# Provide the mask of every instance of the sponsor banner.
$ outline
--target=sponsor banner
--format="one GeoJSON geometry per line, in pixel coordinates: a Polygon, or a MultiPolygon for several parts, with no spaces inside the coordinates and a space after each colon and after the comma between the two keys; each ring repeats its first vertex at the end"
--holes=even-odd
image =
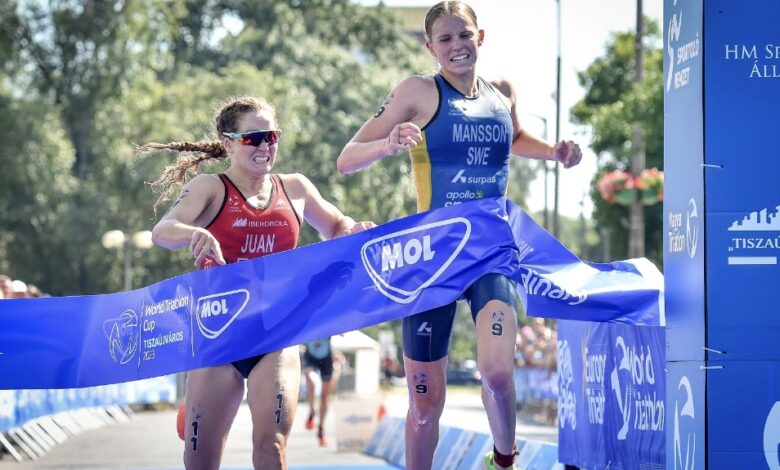
{"type": "Polygon", "coordinates": [[[704,360],[704,267],[704,168],[703,43],[703,0],[664,0],[664,173],[664,273],[666,278],[667,346],[666,354],[669,360],[704,360]]]}
{"type": "Polygon", "coordinates": [[[707,370],[707,429],[708,435],[707,458],[707,468],[716,470],[740,468],[780,470],[780,461],[778,454],[780,447],[780,362],[735,361],[722,363],[707,370]]]}
{"type": "Polygon", "coordinates": [[[559,430],[559,451],[558,458],[560,462],[594,470],[605,469],[664,468],[666,453],[666,404],[664,329],[660,327],[642,327],[612,323],[602,323],[559,321],[558,326],[559,430]]]}
{"type": "Polygon", "coordinates": [[[707,1],[705,13],[707,46],[705,52],[707,63],[705,78],[707,169],[706,173],[707,265],[707,347],[726,354],[708,354],[709,361],[754,360],[780,360],[780,349],[776,347],[780,324],[776,295],[780,280],[780,192],[775,181],[780,172],[780,161],[775,150],[767,150],[762,137],[774,136],[780,126],[780,115],[777,110],[780,81],[780,39],[776,19],[780,13],[780,4],[775,0],[757,0],[736,4],[727,0],[707,1]]]}
{"type": "Polygon", "coordinates": [[[708,356],[708,360],[716,363],[733,360],[780,360],[780,350],[777,346],[777,339],[780,334],[780,319],[777,298],[777,290],[780,285],[780,264],[776,263],[780,256],[780,195],[776,204],[744,213],[708,213],[709,248],[708,261],[708,284],[720,287],[708,289],[708,346],[712,351],[708,356]]]}
{"type": "Polygon", "coordinates": [[[666,393],[668,406],[666,408],[666,454],[667,470],[692,470],[705,468],[705,455],[706,441],[705,424],[706,420],[705,397],[705,378],[704,361],[687,361],[683,362],[667,362],[666,393]]]}
{"type": "Polygon", "coordinates": [[[656,325],[663,324],[662,276],[647,259],[601,264],[583,263],[507,198],[496,198],[440,209],[397,220],[365,232],[261,258],[189,273],[134,291],[92,296],[4,300],[0,305],[0,388],[70,388],[131,381],[216,365],[380,323],[434,308],[457,300],[464,289],[486,273],[500,273],[516,279],[519,293],[528,314],[548,317],[656,325]]]}

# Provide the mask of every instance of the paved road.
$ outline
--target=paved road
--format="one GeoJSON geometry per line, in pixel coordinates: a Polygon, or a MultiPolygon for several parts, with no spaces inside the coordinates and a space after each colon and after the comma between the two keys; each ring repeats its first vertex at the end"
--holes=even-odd
{"type": "MultiPolygon", "coordinates": [[[[130,422],[114,424],[73,437],[36,462],[27,461],[18,463],[8,458],[0,461],[0,470],[59,469],[167,469],[182,468],[182,444],[175,432],[175,409],[164,411],[138,412],[130,422]]],[[[303,424],[306,418],[307,405],[300,403],[288,450],[290,470],[309,470],[319,468],[361,470],[378,470],[388,468],[382,460],[357,453],[337,453],[333,447],[323,448],[318,446],[313,431],[305,430],[303,424]]],[[[443,425],[457,426],[488,433],[488,427],[477,389],[450,393],[442,420],[443,425]]],[[[251,468],[251,423],[247,406],[242,404],[228,440],[222,468],[245,469],[251,468]]],[[[518,423],[518,437],[555,442],[557,438],[557,428],[518,423]]],[[[388,395],[385,402],[389,415],[405,416],[407,398],[404,391],[394,391],[388,395]]]]}

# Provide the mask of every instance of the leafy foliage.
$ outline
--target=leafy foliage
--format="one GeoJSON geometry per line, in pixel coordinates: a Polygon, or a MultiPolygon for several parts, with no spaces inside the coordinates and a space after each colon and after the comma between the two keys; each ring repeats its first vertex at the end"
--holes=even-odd
{"type": "MultiPolygon", "coordinates": [[[[602,174],[617,169],[630,170],[630,160],[634,150],[632,146],[632,130],[635,122],[641,126],[645,146],[647,167],[663,168],[663,61],[662,50],[658,47],[659,29],[655,22],[646,19],[647,33],[644,39],[644,65],[643,82],[635,84],[635,34],[631,32],[614,33],[607,45],[604,56],[597,59],[583,72],[579,74],[580,84],[587,90],[584,98],[577,103],[571,112],[575,121],[593,128],[592,147],[599,157],[599,171],[592,181],[591,196],[595,204],[594,218],[601,228],[608,231],[608,237],[602,237],[602,243],[610,243],[610,256],[614,258],[626,258],[628,251],[628,207],[607,204],[601,197],[595,184],[602,174]]],[[[658,264],[662,264],[662,208],[660,204],[645,207],[645,234],[646,256],[658,264]]]]}

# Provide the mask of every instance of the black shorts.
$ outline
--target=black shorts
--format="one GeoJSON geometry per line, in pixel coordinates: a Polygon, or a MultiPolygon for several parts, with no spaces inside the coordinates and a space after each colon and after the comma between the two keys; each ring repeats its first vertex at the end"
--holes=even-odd
{"type": "MultiPolygon", "coordinates": [[[[409,358],[423,362],[432,362],[440,359],[448,355],[449,346],[451,333],[456,311],[456,302],[447,305],[402,318],[402,326],[404,353],[409,358]]],[[[478,313],[490,300],[497,300],[507,304],[517,311],[516,283],[512,279],[500,274],[488,274],[475,281],[463,294],[462,298],[469,302],[472,317],[475,322],[478,313]]]]}
{"type": "Polygon", "coordinates": [[[267,354],[260,354],[262,355],[255,356],[237,361],[231,363],[246,380],[254,366],[267,354]]]}
{"type": "Polygon", "coordinates": [[[331,380],[333,373],[333,361],[332,354],[328,354],[325,358],[319,359],[312,356],[307,352],[304,352],[303,359],[303,367],[318,370],[322,380],[327,381],[331,380]]]}

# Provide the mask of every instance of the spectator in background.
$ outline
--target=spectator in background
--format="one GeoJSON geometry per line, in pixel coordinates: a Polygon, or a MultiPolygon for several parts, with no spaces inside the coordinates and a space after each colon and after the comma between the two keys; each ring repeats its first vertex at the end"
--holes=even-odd
{"type": "Polygon", "coordinates": [[[20,280],[13,280],[11,283],[11,294],[10,298],[27,298],[27,292],[28,288],[26,283],[20,280]]]}
{"type": "Polygon", "coordinates": [[[12,280],[10,277],[6,275],[0,274],[0,299],[8,298],[12,298],[12,286],[11,288],[12,280]]]}
{"type": "Polygon", "coordinates": [[[35,298],[42,297],[43,293],[36,285],[27,283],[27,294],[26,296],[30,298],[35,298]]]}

